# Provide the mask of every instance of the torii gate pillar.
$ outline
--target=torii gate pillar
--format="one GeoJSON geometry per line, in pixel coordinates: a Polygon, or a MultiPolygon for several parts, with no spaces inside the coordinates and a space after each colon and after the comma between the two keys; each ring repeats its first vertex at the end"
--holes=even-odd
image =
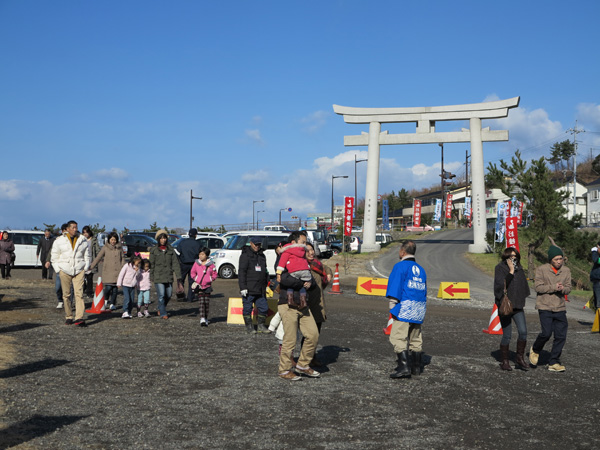
{"type": "Polygon", "coordinates": [[[482,119],[494,119],[507,117],[509,109],[519,106],[520,97],[515,97],[510,99],[485,103],[431,107],[401,108],[356,108],[333,105],[334,112],[343,116],[346,123],[369,124],[369,132],[358,136],[344,136],[344,146],[361,146],[368,145],[368,158],[362,250],[368,252],[379,250],[380,246],[375,239],[377,224],[377,205],[380,151],[380,145],[430,143],[447,143],[470,142],[471,146],[472,192],[473,222],[474,242],[468,247],[471,253],[483,253],[489,250],[485,241],[486,227],[486,218],[483,154],[483,141],[508,141],[508,130],[499,130],[481,129],[482,119]],[[417,124],[416,133],[390,135],[387,131],[381,132],[381,123],[401,123],[412,122],[417,124]],[[469,120],[470,130],[463,129],[459,132],[435,132],[435,121],[469,120]]]}

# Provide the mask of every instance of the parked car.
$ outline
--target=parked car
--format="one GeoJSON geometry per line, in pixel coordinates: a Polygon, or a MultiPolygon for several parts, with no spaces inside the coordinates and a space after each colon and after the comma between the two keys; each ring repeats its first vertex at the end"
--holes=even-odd
{"type": "Polygon", "coordinates": [[[315,256],[322,258],[329,258],[332,254],[331,248],[327,241],[325,231],[306,230],[307,236],[307,241],[311,243],[315,247],[315,256]]]}
{"type": "Polygon", "coordinates": [[[126,257],[131,257],[137,253],[144,253],[149,252],[150,248],[157,245],[157,241],[152,237],[148,236],[145,234],[135,234],[131,233],[124,236],[122,243],[123,247],[123,251],[126,257]]]}
{"type": "MultiPolygon", "coordinates": [[[[224,247],[227,241],[227,239],[220,236],[213,236],[209,237],[203,236],[199,236],[196,240],[200,241],[201,247],[208,247],[211,251],[211,253],[224,247]]],[[[180,238],[172,244],[173,247],[179,256],[179,252],[177,248],[180,242],[187,238],[180,238]]]]}
{"type": "Polygon", "coordinates": [[[329,243],[331,249],[332,255],[336,255],[342,252],[343,250],[343,245],[341,240],[335,239],[334,240],[330,240],[329,243]]]}
{"type": "Polygon", "coordinates": [[[362,243],[362,239],[356,236],[350,236],[350,241],[347,245],[347,250],[350,251],[356,251],[360,252],[361,247],[362,243]]]}
{"type": "MultiPolygon", "coordinates": [[[[144,232],[133,232],[129,234],[142,235],[143,235],[153,238],[151,239],[155,239],[156,231],[144,232]]],[[[182,236],[175,234],[168,234],[168,243],[172,245],[175,241],[181,238],[182,236]]]]}
{"type": "Polygon", "coordinates": [[[259,236],[263,238],[262,247],[267,260],[267,268],[271,276],[275,276],[274,266],[276,258],[275,248],[282,241],[286,241],[290,232],[268,231],[247,231],[245,232],[240,232],[230,238],[222,249],[212,252],[211,257],[221,278],[229,279],[237,276],[241,251],[244,246],[249,245],[249,240],[251,236],[259,236]]]}
{"type": "Polygon", "coordinates": [[[285,226],[281,225],[268,225],[264,227],[265,232],[266,231],[289,231],[285,226]]]}
{"type": "Polygon", "coordinates": [[[376,236],[376,242],[382,244],[387,244],[392,242],[393,240],[391,234],[383,233],[377,233],[376,236]]]}
{"type": "Polygon", "coordinates": [[[9,233],[9,237],[13,242],[15,249],[15,257],[14,266],[34,266],[40,263],[36,257],[37,246],[40,239],[44,237],[44,233],[41,231],[25,230],[5,230],[9,233]]]}

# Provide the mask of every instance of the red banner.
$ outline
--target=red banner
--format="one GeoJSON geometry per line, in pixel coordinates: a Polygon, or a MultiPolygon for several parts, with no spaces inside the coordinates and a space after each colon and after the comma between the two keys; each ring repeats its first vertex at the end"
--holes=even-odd
{"type": "Polygon", "coordinates": [[[519,213],[517,223],[518,225],[522,225],[522,219],[523,209],[523,205],[524,205],[522,201],[520,202],[519,203],[519,213]]]}
{"type": "Polygon", "coordinates": [[[415,199],[413,201],[413,224],[416,228],[421,226],[421,200],[415,199]]]}
{"type": "Polygon", "coordinates": [[[452,209],[452,194],[447,194],[446,205],[446,216],[445,214],[446,219],[451,219],[452,209]]]}
{"type": "Polygon", "coordinates": [[[506,219],[506,244],[507,248],[510,247],[514,247],[518,252],[519,250],[518,235],[518,231],[517,227],[518,219],[517,217],[510,217],[506,219]]]}
{"type": "Polygon", "coordinates": [[[344,236],[351,236],[352,232],[353,222],[354,198],[355,197],[344,197],[344,236]]]}

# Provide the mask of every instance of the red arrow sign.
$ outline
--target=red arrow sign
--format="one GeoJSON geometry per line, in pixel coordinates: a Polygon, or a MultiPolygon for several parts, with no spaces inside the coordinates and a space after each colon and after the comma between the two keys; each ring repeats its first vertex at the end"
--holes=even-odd
{"type": "Polygon", "coordinates": [[[446,293],[453,297],[454,295],[454,293],[468,293],[468,288],[455,288],[454,285],[448,285],[444,290],[446,293]]]}
{"type": "Polygon", "coordinates": [[[372,280],[367,280],[366,282],[361,285],[361,287],[370,293],[372,290],[376,290],[378,289],[380,290],[387,289],[387,285],[382,285],[374,284],[373,285],[372,280]]]}

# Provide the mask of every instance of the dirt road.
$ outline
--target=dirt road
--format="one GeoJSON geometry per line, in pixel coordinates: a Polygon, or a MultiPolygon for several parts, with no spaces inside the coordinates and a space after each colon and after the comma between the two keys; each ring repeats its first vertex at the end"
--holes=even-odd
{"type": "MultiPolygon", "coordinates": [[[[0,285],[0,344],[6,349],[0,374],[3,405],[0,448],[188,448],[303,448],[307,449],[376,448],[596,448],[595,429],[600,418],[599,335],[589,333],[591,323],[571,321],[563,359],[567,372],[550,374],[543,365],[528,372],[500,372],[495,356],[499,338],[481,333],[489,320],[489,311],[430,301],[424,331],[427,364],[421,377],[405,380],[391,380],[388,376],[394,366],[394,354],[382,331],[387,319],[386,302],[378,297],[358,297],[342,284],[344,295],[327,297],[328,319],[322,330],[318,354],[325,363],[322,378],[290,383],[277,378],[277,342],[273,336],[249,336],[238,326],[226,325],[227,298],[238,295],[237,280],[217,280],[211,307],[212,325],[200,329],[196,304],[171,302],[172,318],[165,322],[157,318],[122,320],[117,313],[89,319],[88,328],[65,327],[62,311],[55,309],[54,291],[47,282],[18,280],[36,276],[36,272],[15,270],[13,280],[0,285]]],[[[535,313],[527,315],[531,339],[540,329],[535,313]]]]}

